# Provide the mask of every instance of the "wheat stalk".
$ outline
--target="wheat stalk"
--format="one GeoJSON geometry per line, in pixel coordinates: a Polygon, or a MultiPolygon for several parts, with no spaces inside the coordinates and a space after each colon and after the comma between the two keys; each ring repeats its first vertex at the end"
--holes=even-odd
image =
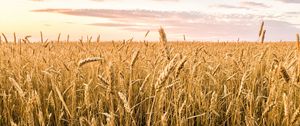
{"type": "Polygon", "coordinates": [[[167,118],[168,112],[165,112],[161,117],[161,126],[168,126],[167,120],[168,122],[167,118]]]}
{"type": "Polygon", "coordinates": [[[124,105],[124,107],[127,113],[128,113],[132,114],[131,107],[130,109],[130,104],[129,104],[127,99],[125,95],[123,93],[119,92],[118,93],[118,94],[124,105]]]}
{"type": "Polygon", "coordinates": [[[167,39],[166,34],[163,28],[161,27],[160,26],[159,32],[160,38],[160,42],[163,43],[164,46],[167,42],[167,39]]]}
{"type": "Polygon", "coordinates": [[[90,104],[90,99],[89,86],[91,82],[91,80],[89,84],[84,84],[84,102],[86,106],[89,106],[90,104]]]}
{"type": "Polygon", "coordinates": [[[43,43],[44,42],[43,35],[42,31],[40,31],[40,35],[41,43],[43,43]]]}
{"type": "Polygon", "coordinates": [[[263,33],[264,27],[264,21],[262,21],[260,27],[259,33],[259,37],[261,37],[263,33]]]}
{"type": "Polygon", "coordinates": [[[174,56],[174,57],[164,69],[160,74],[157,81],[155,85],[155,89],[158,90],[167,79],[170,74],[174,69],[176,61],[175,63],[176,58],[177,60],[178,55],[178,54],[174,56]]]}
{"type": "Polygon", "coordinates": [[[78,66],[80,67],[86,64],[93,62],[99,61],[103,59],[104,58],[96,57],[89,57],[91,58],[87,58],[79,61],[78,66]]]}
{"type": "Polygon", "coordinates": [[[289,105],[288,101],[289,103],[288,98],[287,96],[284,92],[282,97],[283,97],[284,110],[284,114],[285,118],[287,118],[288,121],[289,113],[289,105]]]}
{"type": "Polygon", "coordinates": [[[175,69],[175,78],[177,78],[179,76],[180,72],[183,68],[185,63],[187,60],[186,56],[185,58],[184,56],[181,61],[180,61],[175,69]]]}
{"type": "Polygon", "coordinates": [[[264,43],[266,30],[264,30],[261,37],[261,43],[263,44],[264,43]]]}
{"type": "Polygon", "coordinates": [[[280,68],[280,72],[282,76],[286,82],[287,84],[289,82],[290,78],[289,74],[288,73],[284,67],[282,65],[280,68]]]}
{"type": "Polygon", "coordinates": [[[59,33],[57,40],[58,44],[60,41],[61,33],[59,33]]]}
{"type": "Polygon", "coordinates": [[[92,38],[94,37],[90,36],[88,39],[88,43],[91,43],[92,42],[92,38]]]}
{"type": "MultiPolygon", "coordinates": [[[[145,85],[148,81],[151,74],[148,74],[145,78],[139,89],[139,92],[140,92],[144,89],[145,85]]],[[[141,93],[139,93],[139,94],[140,94],[141,93]]]]}
{"type": "Polygon", "coordinates": [[[64,99],[58,87],[54,84],[51,85],[55,87],[54,88],[59,98],[67,113],[71,118],[72,116],[70,112],[64,99]]]}
{"type": "Polygon", "coordinates": [[[28,35],[24,37],[23,42],[26,43],[30,43],[29,38],[32,36],[28,35]]]}
{"type": "Polygon", "coordinates": [[[248,70],[248,71],[245,72],[242,77],[239,89],[237,97],[239,97],[242,92],[243,88],[245,84],[245,82],[248,77],[251,73],[252,72],[248,70]]]}
{"type": "Polygon", "coordinates": [[[14,39],[14,44],[18,43],[17,42],[16,33],[15,32],[13,33],[14,39]]]}
{"type": "Polygon", "coordinates": [[[15,88],[21,97],[24,97],[25,95],[25,94],[21,87],[15,80],[16,79],[14,79],[10,77],[9,76],[9,80],[15,88]]]}
{"type": "Polygon", "coordinates": [[[299,106],[293,114],[291,118],[291,124],[293,125],[297,120],[300,116],[300,108],[299,106]]]}
{"type": "Polygon", "coordinates": [[[170,50],[168,46],[167,45],[167,39],[166,34],[163,28],[161,27],[160,26],[159,32],[160,38],[160,42],[162,46],[163,44],[163,46],[164,52],[163,50],[165,57],[166,55],[167,60],[170,60],[170,50]]]}
{"type": "Polygon", "coordinates": [[[2,33],[2,37],[3,36],[6,43],[8,43],[8,41],[4,33],[2,33]]]}
{"type": "Polygon", "coordinates": [[[69,43],[70,35],[68,33],[67,38],[67,43],[69,43]]]}
{"type": "Polygon", "coordinates": [[[273,102],[267,106],[264,110],[262,114],[262,116],[264,116],[269,112],[273,109],[272,108],[277,104],[274,102],[273,102]]]}
{"type": "Polygon", "coordinates": [[[98,75],[98,77],[100,81],[101,82],[105,84],[105,85],[109,85],[109,83],[102,75],[98,75]]]}
{"type": "Polygon", "coordinates": [[[97,38],[97,40],[96,40],[98,44],[100,41],[100,37],[102,36],[98,35],[97,38]]]}
{"type": "Polygon", "coordinates": [[[144,38],[145,39],[147,37],[150,32],[150,30],[148,30],[145,35],[144,38]]]}
{"type": "Polygon", "coordinates": [[[130,64],[130,65],[132,68],[137,60],[139,53],[139,51],[135,51],[133,54],[130,64]]]}
{"type": "MultiPolygon", "coordinates": [[[[108,72],[109,70],[109,76],[110,80],[108,89],[107,90],[109,94],[109,96],[108,94],[110,101],[109,99],[110,104],[109,109],[110,115],[115,115],[114,114],[115,110],[114,105],[114,94],[113,94],[115,91],[115,76],[114,74],[115,72],[113,63],[109,63],[109,64],[108,68],[109,66],[108,72]]],[[[108,125],[113,126],[115,125],[115,117],[113,116],[110,119],[110,124],[108,125]]]]}

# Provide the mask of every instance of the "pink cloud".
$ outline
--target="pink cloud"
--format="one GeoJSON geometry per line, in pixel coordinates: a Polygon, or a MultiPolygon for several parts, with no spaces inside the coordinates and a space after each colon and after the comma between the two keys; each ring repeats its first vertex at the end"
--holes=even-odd
{"type": "Polygon", "coordinates": [[[252,7],[263,7],[265,8],[270,7],[262,3],[254,2],[246,1],[248,2],[243,2],[239,3],[243,6],[252,7]]]}
{"type": "MultiPolygon", "coordinates": [[[[259,26],[260,19],[263,18],[276,19],[276,17],[269,15],[262,15],[240,14],[209,14],[198,12],[186,12],[164,11],[140,10],[124,10],[102,9],[44,9],[40,10],[33,10],[33,12],[40,12],[57,13],[61,14],[85,17],[86,16],[91,17],[104,18],[112,21],[107,23],[99,22],[93,22],[87,25],[92,25],[102,27],[113,27],[125,30],[139,32],[144,32],[148,30],[152,30],[156,29],[160,26],[164,26],[169,34],[185,34],[193,37],[201,39],[210,38],[217,36],[223,39],[230,39],[234,40],[238,38],[249,40],[257,40],[257,34],[259,26]]],[[[267,39],[274,40],[289,39],[293,39],[292,35],[300,31],[295,25],[289,23],[284,21],[274,20],[266,20],[267,35],[267,39]]]]}
{"type": "Polygon", "coordinates": [[[300,1],[298,0],[278,0],[286,3],[300,3],[300,1]]]}

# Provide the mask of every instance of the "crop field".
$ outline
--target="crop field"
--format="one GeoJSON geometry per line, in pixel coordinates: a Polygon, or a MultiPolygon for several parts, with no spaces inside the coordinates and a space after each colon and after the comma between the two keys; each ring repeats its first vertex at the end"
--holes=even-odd
{"type": "Polygon", "coordinates": [[[202,42],[166,42],[165,37],[162,33],[162,42],[58,42],[18,43],[1,43],[0,48],[0,125],[37,125],[41,126],[62,125],[90,125],[94,126],[103,125],[120,125],[133,126],[137,125],[158,126],[176,125],[180,126],[193,125],[300,125],[299,113],[300,109],[300,70],[298,57],[299,53],[295,42],[259,43],[252,43],[222,42],[216,43],[202,42]]]}

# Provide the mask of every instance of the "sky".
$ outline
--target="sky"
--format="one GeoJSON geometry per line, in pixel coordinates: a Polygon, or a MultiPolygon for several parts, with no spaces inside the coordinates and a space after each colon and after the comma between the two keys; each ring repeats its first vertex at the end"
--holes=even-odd
{"type": "Polygon", "coordinates": [[[286,41],[295,40],[296,33],[300,33],[300,0],[1,0],[0,15],[0,33],[4,33],[11,40],[14,31],[20,39],[30,34],[35,42],[39,39],[41,30],[44,35],[44,39],[56,40],[59,33],[61,33],[61,39],[65,39],[69,33],[71,40],[79,40],[81,37],[92,36],[94,40],[99,34],[102,40],[127,40],[132,38],[135,40],[144,40],[155,41],[159,40],[158,28],[163,27],[167,35],[168,40],[179,41],[183,40],[184,35],[188,41],[235,41],[239,38],[242,41],[257,41],[259,29],[261,21],[265,21],[266,37],[266,41],[286,41]],[[148,30],[151,30],[146,38],[145,35],[148,30]]]}

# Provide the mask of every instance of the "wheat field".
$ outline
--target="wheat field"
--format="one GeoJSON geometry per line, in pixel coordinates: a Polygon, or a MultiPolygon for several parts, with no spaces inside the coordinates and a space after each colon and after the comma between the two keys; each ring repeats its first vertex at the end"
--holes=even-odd
{"type": "Polygon", "coordinates": [[[286,126],[295,125],[300,125],[299,113],[300,109],[300,70],[298,57],[299,53],[295,42],[260,43],[224,42],[215,43],[203,42],[168,42],[162,30],[161,35],[161,42],[134,42],[130,41],[124,42],[55,42],[19,43],[0,43],[0,125],[58,126],[65,125],[89,125],[96,126],[107,125],[112,126],[116,125],[135,126],[165,126],[170,125],[174,126],[197,125],[282,125],[286,126]]]}

